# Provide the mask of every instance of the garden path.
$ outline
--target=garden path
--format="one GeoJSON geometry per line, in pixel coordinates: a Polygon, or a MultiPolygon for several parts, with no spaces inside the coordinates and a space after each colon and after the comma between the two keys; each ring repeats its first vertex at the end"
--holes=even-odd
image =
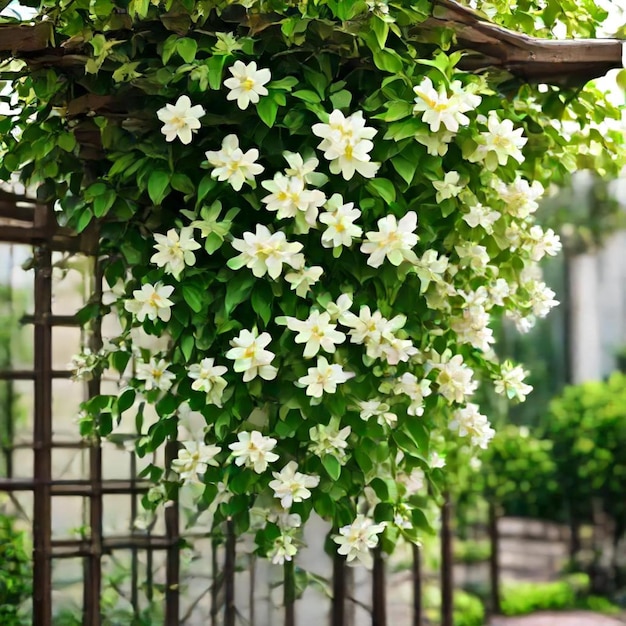
{"type": "Polygon", "coordinates": [[[489,626],[623,626],[626,622],[620,619],[594,613],[583,611],[576,611],[572,612],[543,612],[521,617],[504,618],[500,617],[494,618],[489,626]]]}

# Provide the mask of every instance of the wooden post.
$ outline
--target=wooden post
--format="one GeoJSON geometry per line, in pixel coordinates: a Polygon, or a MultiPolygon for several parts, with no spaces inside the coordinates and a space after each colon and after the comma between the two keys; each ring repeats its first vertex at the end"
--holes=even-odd
{"type": "Polygon", "coordinates": [[[444,491],[444,500],[441,510],[441,621],[441,626],[453,626],[453,553],[452,524],[451,520],[452,516],[452,504],[449,491],[444,491]]]}
{"type": "Polygon", "coordinates": [[[412,554],[413,558],[412,565],[413,606],[413,619],[412,626],[422,626],[422,615],[423,611],[422,606],[422,580],[421,557],[421,547],[417,544],[412,544],[412,554]]]}
{"type": "Polygon", "coordinates": [[[372,626],[386,626],[387,622],[386,617],[386,601],[385,564],[380,547],[377,547],[374,551],[373,575],[372,584],[372,626]]]}
{"type": "Polygon", "coordinates": [[[333,559],[333,593],[331,615],[331,626],[344,626],[346,613],[345,610],[346,588],[346,566],[344,557],[336,553],[333,559]]]}
{"type": "Polygon", "coordinates": [[[285,561],[284,566],[284,609],[285,613],[284,622],[284,626],[295,626],[295,600],[296,596],[294,564],[293,561],[285,561]]]}
{"type": "Polygon", "coordinates": [[[236,549],[236,540],[233,521],[229,519],[226,524],[225,562],[224,563],[224,588],[225,592],[224,613],[224,626],[236,626],[235,591],[235,571],[236,549]]]}
{"type": "Polygon", "coordinates": [[[499,585],[500,581],[499,552],[498,510],[496,504],[490,499],[488,510],[489,517],[488,524],[488,528],[490,543],[490,557],[489,561],[490,575],[491,599],[491,609],[494,614],[500,614],[501,610],[500,603],[500,589],[499,585]]]}

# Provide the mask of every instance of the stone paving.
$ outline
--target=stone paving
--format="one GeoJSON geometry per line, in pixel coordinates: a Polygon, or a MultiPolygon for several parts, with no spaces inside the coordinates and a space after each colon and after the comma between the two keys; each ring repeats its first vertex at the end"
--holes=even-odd
{"type": "Polygon", "coordinates": [[[522,617],[506,618],[499,617],[492,620],[489,626],[624,626],[625,620],[588,612],[578,611],[576,612],[544,612],[522,617]]]}

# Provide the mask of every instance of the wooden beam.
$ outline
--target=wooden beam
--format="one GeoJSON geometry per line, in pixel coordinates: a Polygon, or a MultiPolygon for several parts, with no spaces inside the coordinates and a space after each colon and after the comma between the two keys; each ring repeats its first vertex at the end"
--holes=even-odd
{"type": "MultiPolygon", "coordinates": [[[[417,39],[427,40],[437,29],[451,30],[455,34],[456,48],[469,51],[462,61],[462,67],[470,71],[479,71],[492,67],[500,68],[526,81],[571,86],[581,85],[593,78],[603,75],[612,68],[622,68],[622,40],[613,39],[548,40],[517,33],[493,23],[474,11],[458,4],[453,0],[434,0],[432,16],[414,27],[413,33],[417,39]]],[[[0,24],[0,51],[24,59],[31,69],[46,67],[68,68],[84,65],[88,57],[81,54],[80,45],[70,41],[58,47],[51,47],[52,27],[50,21],[32,25],[0,24]]],[[[249,27],[254,28],[254,24],[250,22],[249,27]]]]}
{"type": "Polygon", "coordinates": [[[452,0],[434,0],[432,17],[414,28],[416,35],[420,36],[441,28],[455,32],[456,48],[471,51],[462,61],[462,67],[471,71],[476,71],[493,67],[504,69],[513,75],[530,82],[570,86],[582,85],[592,79],[603,75],[611,69],[622,67],[622,50],[624,42],[616,39],[548,40],[517,33],[488,21],[473,10],[461,6],[452,0]]]}
{"type": "Polygon", "coordinates": [[[52,39],[53,29],[51,22],[40,22],[32,25],[12,24],[0,24],[0,52],[21,53],[28,52],[43,51],[47,50],[52,39]]]}

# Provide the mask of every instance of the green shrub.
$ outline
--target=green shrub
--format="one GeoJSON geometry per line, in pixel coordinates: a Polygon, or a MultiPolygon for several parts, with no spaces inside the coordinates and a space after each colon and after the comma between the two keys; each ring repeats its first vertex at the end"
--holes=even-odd
{"type": "Polygon", "coordinates": [[[483,626],[485,618],[485,610],[483,604],[479,598],[469,593],[456,589],[454,599],[454,626],[483,626]]]}
{"type": "Polygon", "coordinates": [[[457,540],[454,543],[454,560],[460,563],[470,564],[482,562],[488,560],[491,552],[489,540],[457,540]]]}
{"type": "Polygon", "coordinates": [[[574,586],[564,579],[560,581],[533,583],[527,582],[504,585],[501,600],[501,610],[504,615],[522,615],[541,610],[562,610],[576,607],[576,592],[574,586]]]}
{"type": "MultiPolygon", "coordinates": [[[[465,591],[456,589],[454,595],[454,626],[483,626],[485,622],[485,612],[483,604],[478,597],[465,591]]],[[[423,598],[425,609],[425,615],[429,624],[436,625],[440,624],[441,598],[440,589],[433,586],[427,586],[424,591],[423,598]]]]}
{"type": "Polygon", "coordinates": [[[23,614],[23,605],[31,595],[32,587],[32,579],[30,561],[30,542],[25,532],[18,530],[15,524],[15,519],[11,516],[0,514],[0,625],[5,626],[21,626],[28,623],[23,614]]]}

